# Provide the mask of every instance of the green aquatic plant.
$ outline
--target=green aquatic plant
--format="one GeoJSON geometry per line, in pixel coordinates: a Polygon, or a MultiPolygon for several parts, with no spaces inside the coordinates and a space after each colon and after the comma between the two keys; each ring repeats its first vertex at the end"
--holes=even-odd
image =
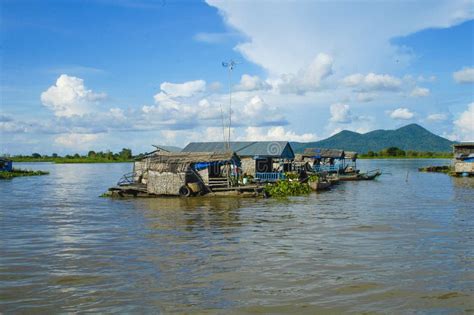
{"type": "Polygon", "coordinates": [[[49,172],[36,170],[38,171],[33,170],[17,169],[14,168],[12,171],[0,171],[0,179],[10,179],[16,177],[32,176],[47,175],[49,174],[49,172]]]}
{"type": "Polygon", "coordinates": [[[311,190],[310,186],[306,183],[302,183],[296,180],[284,179],[286,180],[280,180],[274,183],[265,186],[265,192],[269,195],[273,197],[279,197],[296,196],[300,195],[309,194],[311,190]]]}

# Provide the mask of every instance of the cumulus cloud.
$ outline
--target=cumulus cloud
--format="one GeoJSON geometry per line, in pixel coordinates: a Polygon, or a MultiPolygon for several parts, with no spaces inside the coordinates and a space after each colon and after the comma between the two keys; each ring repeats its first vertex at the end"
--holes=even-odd
{"type": "Polygon", "coordinates": [[[427,88],[420,87],[416,87],[411,91],[410,96],[415,97],[424,97],[429,96],[430,92],[431,91],[427,88]]]}
{"type": "Polygon", "coordinates": [[[261,126],[273,126],[284,125],[288,124],[287,120],[280,114],[277,108],[266,103],[260,96],[256,95],[249,100],[244,106],[240,112],[237,119],[240,125],[261,126]]]}
{"type": "Polygon", "coordinates": [[[455,128],[458,130],[458,136],[459,140],[466,141],[474,141],[474,102],[468,104],[467,109],[463,112],[461,114],[458,119],[454,121],[455,128]]]}
{"type": "Polygon", "coordinates": [[[325,51],[336,58],[339,69],[345,69],[349,72],[379,70],[390,71],[399,68],[407,63],[410,57],[409,52],[393,45],[392,39],[430,28],[446,28],[473,18],[472,2],[462,0],[449,0],[430,2],[428,10],[424,1],[378,1],[336,3],[329,1],[306,1],[296,4],[291,1],[281,1],[277,3],[269,1],[230,1],[206,0],[211,5],[218,8],[225,22],[231,27],[246,35],[247,39],[239,43],[235,48],[249,60],[265,68],[269,73],[279,75],[286,73],[294,73],[301,68],[317,53],[325,51]],[[261,26],[271,24],[271,28],[261,26]]]}
{"type": "Polygon", "coordinates": [[[390,117],[397,120],[408,120],[413,118],[415,114],[408,109],[406,108],[398,108],[390,112],[390,117]]]}
{"type": "Polygon", "coordinates": [[[434,113],[436,114],[432,114],[428,115],[426,119],[433,122],[437,122],[444,121],[448,119],[448,116],[446,114],[442,113],[434,113]]]}
{"type": "Polygon", "coordinates": [[[374,93],[365,92],[361,92],[357,94],[357,100],[360,102],[369,102],[373,101],[376,97],[376,94],[374,93]]]}
{"type": "Polygon", "coordinates": [[[249,91],[266,90],[271,89],[271,85],[263,80],[258,76],[252,76],[247,74],[243,74],[239,83],[235,88],[235,90],[240,91],[249,91]]]}
{"type": "Polygon", "coordinates": [[[51,86],[46,91],[41,94],[41,100],[44,106],[53,111],[56,116],[60,116],[69,117],[75,115],[83,115],[93,110],[93,106],[96,102],[105,98],[107,94],[101,93],[96,93],[85,88],[83,80],[79,78],[62,74],[57,80],[55,85],[51,86]]]}
{"type": "Polygon", "coordinates": [[[342,81],[345,86],[357,88],[363,91],[373,91],[377,90],[394,91],[399,90],[403,82],[399,78],[386,74],[380,74],[370,73],[364,76],[363,74],[357,73],[345,77],[342,81]]]}
{"type": "Polygon", "coordinates": [[[335,103],[337,104],[332,104],[330,107],[330,111],[331,115],[330,122],[337,123],[348,123],[352,122],[352,114],[350,110],[349,105],[340,103],[335,103]]]}
{"type": "Polygon", "coordinates": [[[322,81],[333,73],[333,69],[332,69],[334,60],[330,55],[323,53],[319,53],[308,66],[301,69],[295,74],[284,74],[281,76],[281,80],[278,87],[282,93],[290,93],[303,94],[310,91],[314,91],[320,88],[322,81]]]}
{"type": "Polygon", "coordinates": [[[418,79],[417,77],[418,82],[435,82],[437,78],[433,75],[426,77],[422,75],[420,75],[419,77],[418,75],[418,79]]]}
{"type": "Polygon", "coordinates": [[[160,85],[161,93],[163,93],[169,97],[175,98],[178,97],[189,97],[194,95],[199,92],[204,92],[206,88],[206,82],[203,80],[197,80],[193,81],[190,81],[182,83],[176,83],[164,82],[160,85]]]}
{"type": "Polygon", "coordinates": [[[67,133],[69,134],[64,134],[60,135],[55,138],[55,143],[61,146],[73,148],[83,148],[93,142],[97,140],[98,140],[99,136],[98,134],[85,134],[71,133],[67,133]]]}
{"type": "Polygon", "coordinates": [[[216,44],[224,42],[234,37],[238,37],[238,34],[229,32],[214,33],[210,32],[199,32],[192,37],[196,41],[211,44],[216,44]]]}
{"type": "Polygon", "coordinates": [[[453,73],[453,79],[458,83],[473,83],[474,81],[474,68],[470,67],[464,67],[464,68],[460,70],[453,73]]]}
{"type": "Polygon", "coordinates": [[[254,141],[293,141],[304,142],[313,141],[317,139],[317,135],[310,133],[298,134],[293,131],[287,130],[281,126],[268,128],[254,127],[247,127],[245,130],[245,134],[241,140],[254,141]]]}

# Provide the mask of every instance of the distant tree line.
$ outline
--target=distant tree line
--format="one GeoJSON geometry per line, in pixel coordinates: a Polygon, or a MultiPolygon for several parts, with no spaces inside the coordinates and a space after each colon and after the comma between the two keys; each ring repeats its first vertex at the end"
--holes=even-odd
{"type": "Polygon", "coordinates": [[[102,162],[122,162],[131,161],[134,157],[131,149],[123,148],[120,152],[114,153],[110,151],[100,151],[96,152],[91,150],[85,155],[81,155],[78,153],[61,156],[56,153],[49,155],[42,155],[38,153],[33,153],[30,155],[17,155],[10,158],[14,161],[21,162],[35,161],[33,162],[42,161],[47,162],[68,163],[68,162],[72,163],[89,162],[87,163],[102,162]]]}
{"type": "Polygon", "coordinates": [[[364,158],[397,158],[395,157],[404,158],[451,158],[453,153],[449,152],[439,152],[419,151],[415,151],[409,150],[405,151],[399,148],[395,147],[389,147],[378,152],[368,151],[367,154],[362,154],[361,157],[364,158]]]}

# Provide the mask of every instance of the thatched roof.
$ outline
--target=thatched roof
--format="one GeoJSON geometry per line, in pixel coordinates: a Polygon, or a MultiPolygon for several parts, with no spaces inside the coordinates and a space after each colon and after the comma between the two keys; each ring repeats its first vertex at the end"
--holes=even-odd
{"type": "Polygon", "coordinates": [[[332,158],[339,159],[344,158],[345,154],[343,150],[332,149],[318,148],[306,148],[303,153],[303,157],[324,158],[332,158]]]}
{"type": "Polygon", "coordinates": [[[235,160],[238,159],[234,152],[160,152],[149,157],[150,161],[154,163],[185,164],[204,162],[214,162],[235,160]]]}
{"type": "Polygon", "coordinates": [[[358,153],[353,151],[347,151],[343,152],[345,153],[345,158],[348,159],[357,159],[358,155],[358,153]]]}

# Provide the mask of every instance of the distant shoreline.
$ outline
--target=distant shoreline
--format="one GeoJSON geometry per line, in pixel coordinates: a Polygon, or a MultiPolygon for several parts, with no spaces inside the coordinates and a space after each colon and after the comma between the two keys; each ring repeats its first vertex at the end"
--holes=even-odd
{"type": "Polygon", "coordinates": [[[402,156],[398,157],[358,157],[358,160],[384,160],[389,159],[394,160],[398,159],[403,160],[414,160],[433,159],[453,159],[453,157],[442,157],[438,156],[434,157],[405,157],[402,156]]]}
{"type": "Polygon", "coordinates": [[[71,159],[17,159],[13,158],[12,161],[15,163],[40,163],[42,162],[58,164],[98,164],[119,163],[131,163],[134,161],[132,160],[85,160],[87,159],[82,160],[78,159],[79,160],[71,159]]]}

